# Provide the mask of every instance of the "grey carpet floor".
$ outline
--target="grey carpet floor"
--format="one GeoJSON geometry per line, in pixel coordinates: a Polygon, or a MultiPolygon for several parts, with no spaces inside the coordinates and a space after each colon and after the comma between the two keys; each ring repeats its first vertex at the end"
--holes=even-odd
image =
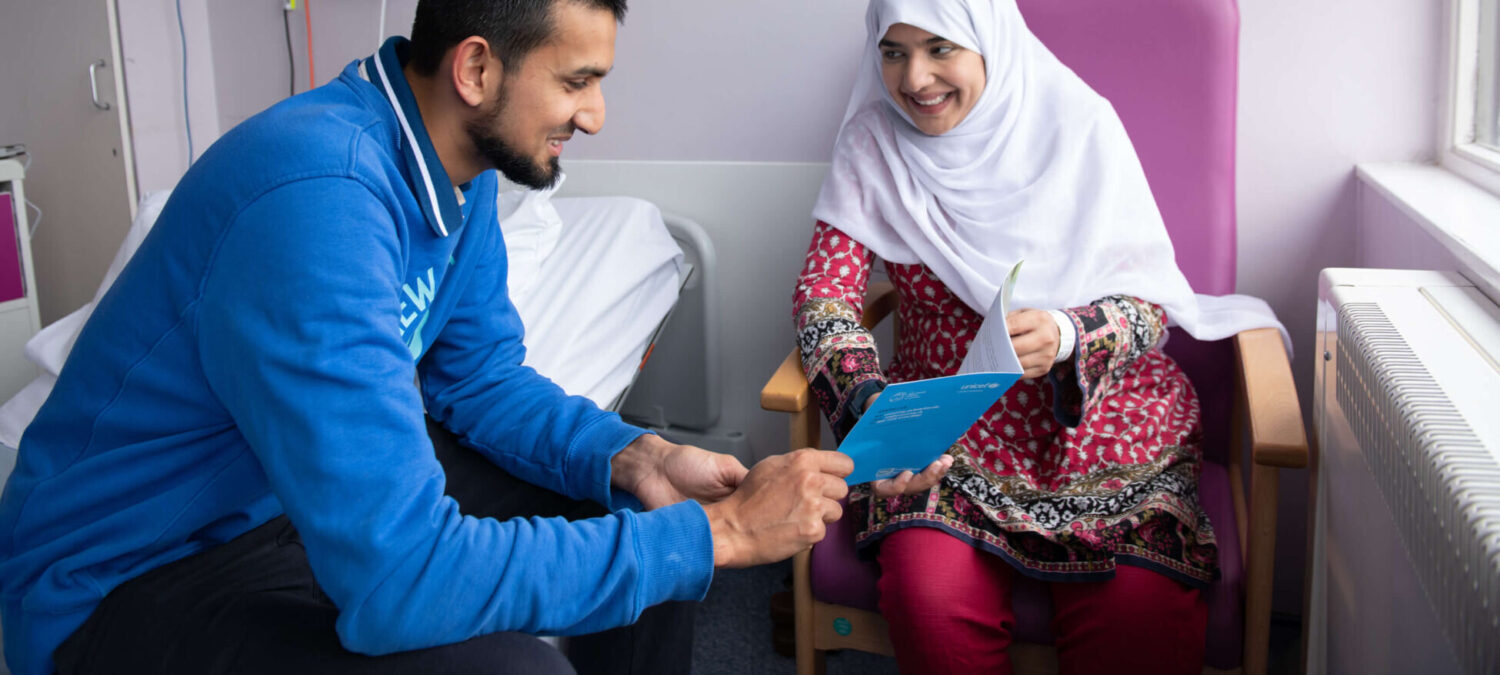
{"type": "MultiPolygon", "coordinates": [[[[697,675],[795,675],[794,659],[779,656],[773,648],[770,598],[773,593],[789,587],[790,563],[783,563],[740,570],[719,570],[697,615],[695,628],[692,672],[697,675]]],[[[852,675],[856,673],[874,675],[894,675],[898,672],[894,660],[880,655],[847,650],[831,654],[827,657],[828,675],[852,675]]]]}

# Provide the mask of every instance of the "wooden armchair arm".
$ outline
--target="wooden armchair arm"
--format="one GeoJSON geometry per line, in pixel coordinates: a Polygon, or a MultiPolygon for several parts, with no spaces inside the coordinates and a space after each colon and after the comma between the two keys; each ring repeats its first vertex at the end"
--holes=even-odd
{"type": "Polygon", "coordinates": [[[781,363],[761,391],[761,405],[763,409],[770,411],[794,413],[802,411],[808,406],[810,399],[810,389],[801,364],[799,349],[794,346],[790,353],[781,363]]]}
{"type": "Polygon", "coordinates": [[[1239,393],[1248,423],[1252,461],[1257,465],[1291,468],[1306,467],[1308,459],[1308,442],[1288,357],[1279,331],[1273,328],[1243,331],[1234,337],[1237,356],[1239,393]]]}
{"type": "Polygon", "coordinates": [[[1267,328],[1240,332],[1235,337],[1238,391],[1229,469],[1236,507],[1236,515],[1246,570],[1244,660],[1245,675],[1262,675],[1267,671],[1270,621],[1274,575],[1279,468],[1301,468],[1308,463],[1308,443],[1288,358],[1279,330],[1267,328]],[[1240,464],[1242,436],[1248,436],[1252,461],[1248,490],[1250,499],[1245,500],[1240,464]]]}
{"type": "MultiPolygon", "coordinates": [[[[794,347],[791,352],[781,363],[763,388],[761,394],[761,404],[763,409],[771,411],[797,413],[806,409],[810,401],[810,392],[802,366],[798,349],[794,347]]],[[[884,281],[869,285],[861,322],[868,329],[872,329],[899,305],[899,296],[890,282],[884,281]]]]}

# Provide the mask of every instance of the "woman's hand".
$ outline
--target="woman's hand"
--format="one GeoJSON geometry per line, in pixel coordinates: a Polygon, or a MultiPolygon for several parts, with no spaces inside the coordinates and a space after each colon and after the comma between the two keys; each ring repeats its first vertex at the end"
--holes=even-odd
{"type": "Polygon", "coordinates": [[[919,475],[907,470],[893,478],[874,481],[871,486],[874,498],[883,499],[901,495],[926,492],[938,484],[951,467],[954,461],[952,456],[945,454],[930,464],[919,475]]]}
{"type": "Polygon", "coordinates": [[[1023,309],[1008,313],[1006,319],[1007,327],[1017,355],[1024,370],[1023,377],[1032,379],[1045,375],[1052,367],[1058,354],[1061,342],[1060,332],[1056,322],[1048,312],[1035,309],[1023,309]]]}

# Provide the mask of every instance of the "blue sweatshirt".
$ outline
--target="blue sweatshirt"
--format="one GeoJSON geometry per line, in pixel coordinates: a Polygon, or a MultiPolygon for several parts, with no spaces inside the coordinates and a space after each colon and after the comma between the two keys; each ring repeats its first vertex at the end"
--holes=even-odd
{"type": "Polygon", "coordinates": [[[22,438],[17,467],[0,498],[0,597],[6,657],[14,673],[51,673],[53,651],[115,586],[159,566],[217,546],[284,512],[300,531],[315,578],[340,610],[336,628],[344,645],[357,653],[378,654],[452,643],[494,630],[577,635],[631,623],[645,607],[664,601],[702,599],[712,575],[712,545],[706,515],[695,502],[571,523],[558,519],[492,520],[464,516],[451,498],[425,429],[423,409],[512,475],[568,496],[611,504],[610,458],[642,433],[522,366],[522,325],[506,293],[506,257],[494,211],[498,178],[490,171],[456,190],[442,169],[401,69],[405,41],[394,37],[375,56],[349,65],[336,81],[265,110],[226,134],[184,176],[152,231],[85,326],[49,399],[22,438]]]}

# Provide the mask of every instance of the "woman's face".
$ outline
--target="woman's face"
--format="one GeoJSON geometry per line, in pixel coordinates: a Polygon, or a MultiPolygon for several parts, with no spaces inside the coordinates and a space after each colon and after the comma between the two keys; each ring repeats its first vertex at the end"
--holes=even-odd
{"type": "Polygon", "coordinates": [[[985,65],[982,56],[946,39],[910,25],[897,23],[891,26],[879,43],[883,81],[890,95],[909,116],[921,132],[934,136],[944,134],[958,125],[975,105],[985,86],[985,65]]]}

